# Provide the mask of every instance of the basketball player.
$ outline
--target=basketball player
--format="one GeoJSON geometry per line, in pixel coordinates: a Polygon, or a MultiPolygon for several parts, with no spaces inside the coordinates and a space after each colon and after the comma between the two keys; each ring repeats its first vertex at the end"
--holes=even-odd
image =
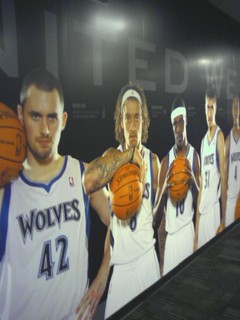
{"type": "MultiPolygon", "coordinates": [[[[189,143],[187,137],[187,116],[185,104],[181,97],[176,97],[173,102],[171,115],[171,119],[175,143],[167,155],[162,159],[160,174],[160,182],[159,191],[161,195],[158,201],[158,206],[160,206],[160,202],[166,202],[166,207],[161,206],[160,212],[157,208],[156,215],[163,215],[162,209],[165,213],[165,230],[163,230],[160,224],[158,230],[158,238],[160,242],[164,236],[164,231],[166,231],[166,239],[164,251],[164,259],[160,266],[164,269],[160,271],[164,276],[186,258],[193,253],[194,241],[194,226],[193,221],[195,204],[199,187],[199,173],[200,171],[199,156],[197,152],[189,143]],[[169,177],[170,169],[173,161],[180,157],[187,159],[188,169],[191,176],[191,181],[185,199],[178,203],[174,202],[167,194],[167,181],[169,177]]],[[[160,258],[163,253],[160,251],[160,258]]]]}
{"type": "Polygon", "coordinates": [[[122,88],[117,100],[115,112],[115,138],[120,144],[117,149],[111,148],[104,153],[103,156],[96,159],[90,163],[83,176],[84,185],[87,193],[91,193],[103,187],[110,182],[114,174],[119,167],[131,160],[139,165],[145,178],[145,185],[141,207],[138,213],[131,219],[125,221],[119,220],[113,213],[111,216],[110,229],[111,227],[111,264],[113,267],[113,272],[109,287],[106,305],[105,316],[107,318],[136,296],[154,283],[160,278],[158,261],[155,249],[155,243],[153,227],[153,209],[154,197],[157,190],[160,165],[158,157],[143,145],[147,140],[148,134],[149,118],[145,95],[143,89],[136,85],[127,85],[122,88]]]}
{"type": "Polygon", "coordinates": [[[225,216],[226,194],[226,186],[224,170],[224,154],[225,142],[223,133],[217,125],[215,120],[217,108],[217,95],[215,87],[210,83],[206,91],[205,100],[205,111],[208,130],[201,143],[201,172],[200,189],[198,199],[198,206],[196,220],[195,245],[195,249],[199,248],[215,236],[220,227],[222,230],[225,226],[225,216]],[[220,209],[220,196],[221,198],[221,212],[220,209]]]}
{"type": "MultiPolygon", "coordinates": [[[[89,202],[98,213],[101,219],[108,225],[110,215],[108,202],[104,189],[100,190],[88,197],[84,192],[81,179],[86,164],[68,156],[62,156],[57,152],[62,130],[66,127],[67,114],[64,110],[64,99],[61,86],[57,79],[50,73],[44,70],[34,70],[25,77],[21,88],[20,103],[18,107],[18,115],[25,128],[27,143],[27,155],[23,170],[14,182],[5,186],[0,192],[0,235],[0,320],[31,319],[76,319],[75,311],[88,286],[88,252],[89,216],[88,208],[89,202]]],[[[107,280],[107,274],[100,272],[89,295],[89,299],[84,308],[86,312],[92,314],[92,306],[96,306],[96,301],[102,293],[103,282],[107,280]]]]}
{"type": "Polygon", "coordinates": [[[227,191],[226,214],[226,226],[230,225],[235,220],[234,216],[235,208],[237,200],[240,195],[240,139],[239,116],[239,99],[238,95],[233,97],[232,107],[233,127],[227,137],[226,142],[225,165],[225,171],[227,183],[227,191]]]}

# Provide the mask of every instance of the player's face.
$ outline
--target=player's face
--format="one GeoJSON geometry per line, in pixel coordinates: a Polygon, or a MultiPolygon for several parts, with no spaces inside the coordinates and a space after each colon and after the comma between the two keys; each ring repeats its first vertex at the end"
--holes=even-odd
{"type": "Polygon", "coordinates": [[[186,142],[186,120],[184,116],[182,115],[180,115],[175,118],[174,119],[172,124],[175,141],[175,144],[176,146],[179,150],[182,149],[186,142]]]}
{"type": "Polygon", "coordinates": [[[206,119],[208,127],[210,128],[214,125],[215,125],[216,106],[216,99],[210,98],[207,97],[205,100],[205,107],[206,119]]]}
{"type": "Polygon", "coordinates": [[[124,131],[124,135],[126,144],[126,148],[129,148],[130,146],[139,147],[141,143],[142,129],[142,123],[143,121],[142,116],[142,112],[140,104],[136,99],[127,99],[124,105],[123,110],[122,127],[124,131]]]}
{"type": "Polygon", "coordinates": [[[58,153],[58,147],[61,135],[61,132],[65,127],[67,119],[67,114],[63,110],[63,106],[59,99],[57,91],[55,90],[51,92],[42,91],[34,86],[31,86],[28,91],[28,97],[23,109],[20,110],[22,121],[24,125],[27,139],[28,149],[28,156],[31,155],[38,161],[49,161],[55,157],[58,153]]]}
{"type": "Polygon", "coordinates": [[[232,109],[233,123],[234,125],[238,125],[239,121],[239,101],[238,97],[234,97],[233,102],[232,109]]]}

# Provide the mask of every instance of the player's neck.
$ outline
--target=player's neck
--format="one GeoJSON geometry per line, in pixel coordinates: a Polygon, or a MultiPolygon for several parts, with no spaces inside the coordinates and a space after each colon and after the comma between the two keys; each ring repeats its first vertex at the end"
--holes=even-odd
{"type": "Polygon", "coordinates": [[[182,157],[186,157],[188,151],[189,145],[187,141],[186,141],[182,148],[180,150],[175,144],[175,153],[177,158],[182,157]]]}
{"type": "Polygon", "coordinates": [[[234,123],[233,128],[233,130],[238,131],[240,129],[238,121],[237,123],[234,123]]]}
{"type": "Polygon", "coordinates": [[[233,128],[233,135],[235,140],[238,140],[240,136],[240,128],[238,123],[234,125],[233,128]]]}
{"type": "MultiPolygon", "coordinates": [[[[143,146],[140,142],[136,147],[140,153],[142,153],[143,147],[143,146]]],[[[125,144],[124,148],[122,149],[126,150],[130,148],[129,146],[125,144]]]]}
{"type": "Polygon", "coordinates": [[[211,140],[213,138],[215,131],[217,127],[217,124],[216,123],[212,125],[213,126],[208,127],[208,139],[211,140]]]}
{"type": "Polygon", "coordinates": [[[34,181],[48,182],[49,181],[59,173],[62,168],[64,160],[64,157],[63,157],[58,154],[48,161],[39,161],[33,157],[32,157],[28,155],[28,156],[24,164],[24,174],[29,178],[34,181]]]}

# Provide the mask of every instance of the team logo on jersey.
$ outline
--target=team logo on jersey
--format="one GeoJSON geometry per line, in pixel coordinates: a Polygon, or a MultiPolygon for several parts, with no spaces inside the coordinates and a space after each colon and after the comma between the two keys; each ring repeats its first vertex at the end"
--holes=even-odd
{"type": "Polygon", "coordinates": [[[34,232],[40,232],[46,229],[54,227],[58,225],[60,230],[62,224],[71,221],[76,221],[80,220],[81,214],[79,207],[79,201],[76,199],[71,200],[73,201],[64,202],[48,208],[42,209],[37,208],[29,211],[29,213],[19,215],[15,218],[17,219],[24,243],[25,243],[28,235],[31,240],[33,239],[34,232]]]}
{"type": "Polygon", "coordinates": [[[74,179],[71,175],[71,177],[69,177],[69,184],[72,188],[74,185],[74,179]]]}
{"type": "Polygon", "coordinates": [[[237,153],[232,153],[231,156],[231,162],[240,161],[240,152],[235,152],[237,153]]]}
{"type": "Polygon", "coordinates": [[[148,199],[149,199],[150,193],[150,183],[146,183],[145,186],[143,194],[143,198],[148,199]]]}
{"type": "Polygon", "coordinates": [[[214,153],[213,153],[209,155],[204,158],[204,166],[211,165],[215,164],[214,163],[214,153]]]}

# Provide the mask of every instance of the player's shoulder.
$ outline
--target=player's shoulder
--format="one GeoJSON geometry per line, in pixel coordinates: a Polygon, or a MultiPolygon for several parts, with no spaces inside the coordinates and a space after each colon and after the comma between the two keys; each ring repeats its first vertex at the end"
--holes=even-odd
{"type": "Polygon", "coordinates": [[[231,131],[230,131],[226,138],[226,144],[229,143],[232,136],[231,133],[231,131]]]}
{"type": "Polygon", "coordinates": [[[168,167],[169,158],[169,154],[165,155],[161,161],[161,171],[164,172],[162,171],[166,172],[168,167]]]}
{"type": "Polygon", "coordinates": [[[87,163],[80,159],[75,158],[69,155],[67,155],[66,157],[65,155],[65,160],[66,170],[71,169],[69,168],[76,170],[80,169],[79,168],[80,166],[81,170],[88,168],[87,167],[88,163],[87,163]]]}
{"type": "Polygon", "coordinates": [[[190,144],[189,144],[191,149],[193,153],[194,158],[195,157],[199,157],[199,154],[195,147],[190,144]]]}
{"type": "Polygon", "coordinates": [[[220,142],[224,143],[225,139],[224,134],[220,127],[218,127],[217,130],[217,141],[220,142]]]}
{"type": "Polygon", "coordinates": [[[156,153],[152,153],[152,160],[156,162],[160,163],[160,161],[158,155],[156,153]]]}

